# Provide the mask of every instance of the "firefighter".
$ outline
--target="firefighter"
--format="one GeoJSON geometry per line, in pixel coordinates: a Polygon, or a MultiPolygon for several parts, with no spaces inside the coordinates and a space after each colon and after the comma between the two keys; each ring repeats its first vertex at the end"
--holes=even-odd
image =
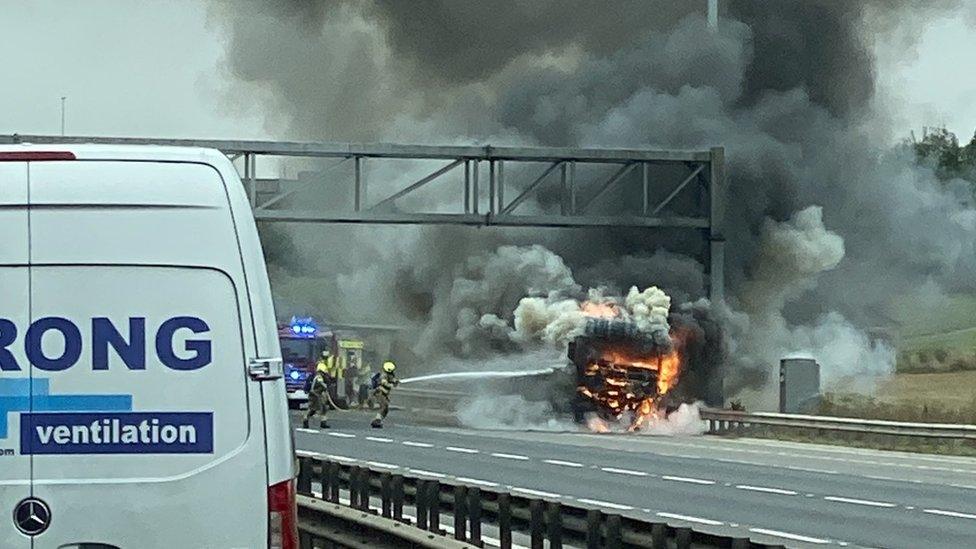
{"type": "Polygon", "coordinates": [[[328,350],[323,350],[322,355],[316,366],[316,370],[310,387],[308,407],[303,422],[303,427],[308,429],[311,418],[317,413],[321,415],[320,427],[324,429],[330,428],[326,417],[329,407],[329,395],[330,389],[334,382],[335,359],[328,350]]]}
{"type": "Polygon", "coordinates": [[[381,428],[383,421],[388,414],[390,401],[390,394],[393,388],[399,384],[399,380],[395,377],[396,365],[391,361],[386,361],[382,367],[382,371],[374,375],[373,380],[373,397],[379,405],[379,409],[374,420],[370,423],[373,428],[381,428]]]}

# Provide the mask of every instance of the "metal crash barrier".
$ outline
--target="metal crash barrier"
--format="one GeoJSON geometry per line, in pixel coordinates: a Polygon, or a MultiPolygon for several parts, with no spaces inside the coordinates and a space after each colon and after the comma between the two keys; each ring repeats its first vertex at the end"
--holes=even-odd
{"type": "Polygon", "coordinates": [[[765,428],[775,428],[797,430],[809,430],[830,432],[929,438],[930,439],[953,439],[967,441],[976,441],[976,425],[966,425],[904,422],[823,416],[772,413],[749,413],[737,411],[715,410],[701,410],[701,418],[707,422],[707,432],[711,434],[749,434],[753,431],[765,428]]]}
{"type": "Polygon", "coordinates": [[[738,549],[783,547],[756,543],[747,538],[723,536],[660,522],[649,522],[596,509],[566,505],[558,501],[527,497],[463,484],[410,476],[335,460],[310,452],[299,452],[298,507],[300,541],[303,549],[331,547],[374,548],[425,547],[485,547],[488,537],[482,534],[484,526],[489,525],[494,529],[490,545],[511,549],[513,532],[524,535],[533,549],[542,548],[547,540],[549,548],[560,549],[565,544],[590,548],[731,548],[738,549]]]}

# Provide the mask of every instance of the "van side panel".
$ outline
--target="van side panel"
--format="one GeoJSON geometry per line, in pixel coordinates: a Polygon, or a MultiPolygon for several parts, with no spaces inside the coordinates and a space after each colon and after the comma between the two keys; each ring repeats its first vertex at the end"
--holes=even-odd
{"type": "MultiPolygon", "coordinates": [[[[249,203],[245,194],[243,186],[229,161],[221,155],[215,163],[227,183],[228,194],[234,216],[243,258],[244,268],[248,282],[254,319],[255,337],[258,355],[262,357],[280,357],[281,353],[276,324],[276,316],[263,252],[249,203]]],[[[270,485],[295,477],[294,442],[292,437],[284,379],[261,383],[264,405],[266,437],[269,449],[268,462],[268,475],[270,485]]]]}
{"type": "Polygon", "coordinates": [[[34,543],[35,549],[54,548],[70,543],[99,542],[125,547],[259,547],[267,544],[267,473],[260,384],[247,378],[246,365],[255,352],[248,294],[235,229],[222,178],[212,166],[184,162],[80,161],[33,163],[30,170],[31,205],[32,321],[45,327],[36,344],[33,375],[47,380],[53,394],[93,395],[97,403],[83,402],[70,415],[35,412],[24,425],[31,431],[27,443],[34,455],[34,493],[49,503],[57,519],[34,543]]]}
{"type": "Polygon", "coordinates": [[[30,539],[19,532],[10,518],[17,503],[30,495],[30,456],[20,453],[17,443],[20,431],[16,413],[29,407],[30,377],[22,344],[24,336],[23,331],[14,329],[27,325],[29,317],[29,294],[27,204],[27,164],[20,162],[0,163],[0,227],[4,236],[0,239],[0,342],[3,348],[0,358],[0,518],[0,547],[16,549],[30,548],[30,539]]]}

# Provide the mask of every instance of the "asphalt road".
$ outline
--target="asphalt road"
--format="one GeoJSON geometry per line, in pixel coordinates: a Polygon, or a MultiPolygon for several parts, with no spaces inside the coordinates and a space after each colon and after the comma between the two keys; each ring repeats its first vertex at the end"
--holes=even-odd
{"type": "Polygon", "coordinates": [[[976,547],[976,459],[912,454],[751,439],[725,439],[702,436],[646,436],[540,432],[484,431],[411,425],[408,418],[391,415],[384,429],[370,429],[367,415],[349,412],[331,417],[332,429],[295,429],[298,449],[366,463],[371,466],[509,491],[656,520],[793,547],[809,547],[829,545],[897,548],[938,547],[955,548],[976,547]]]}

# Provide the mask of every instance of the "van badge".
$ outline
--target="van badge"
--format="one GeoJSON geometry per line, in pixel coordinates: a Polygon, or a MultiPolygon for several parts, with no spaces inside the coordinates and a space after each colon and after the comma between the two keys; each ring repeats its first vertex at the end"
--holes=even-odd
{"type": "Polygon", "coordinates": [[[44,532],[50,524],[51,520],[51,511],[45,502],[37,498],[30,497],[25,499],[18,503],[14,510],[14,522],[18,529],[23,533],[29,536],[35,536],[44,532]]]}

